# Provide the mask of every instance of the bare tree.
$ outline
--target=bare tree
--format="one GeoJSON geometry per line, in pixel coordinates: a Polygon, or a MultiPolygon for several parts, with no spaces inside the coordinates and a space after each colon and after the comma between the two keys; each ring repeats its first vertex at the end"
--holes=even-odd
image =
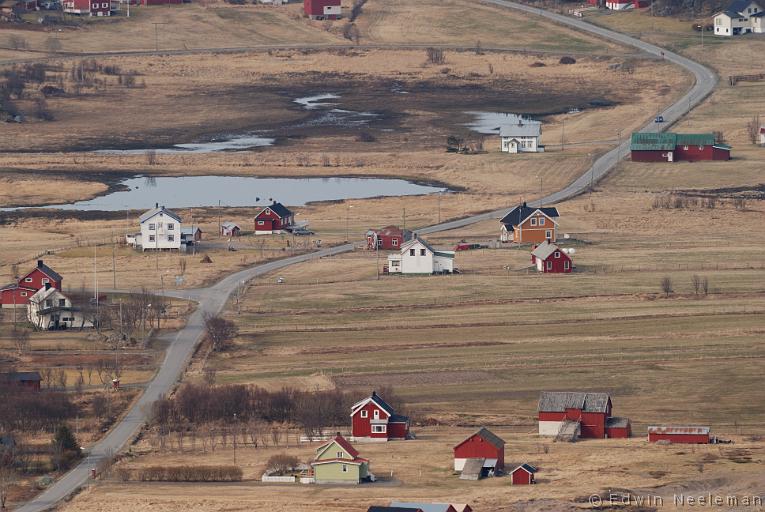
{"type": "Polygon", "coordinates": [[[704,296],[708,295],[709,289],[709,282],[707,277],[705,275],[702,280],[701,285],[701,289],[704,296]]]}
{"type": "Polygon", "coordinates": [[[27,40],[23,37],[14,33],[13,35],[9,36],[8,41],[9,46],[13,49],[16,50],[26,49],[28,45],[27,40]]]}
{"type": "Polygon", "coordinates": [[[157,164],[157,154],[156,150],[147,150],[145,153],[146,161],[147,165],[151,165],[152,166],[157,164]]]}
{"type": "Polygon", "coordinates": [[[694,291],[695,295],[699,295],[699,294],[701,290],[701,278],[699,275],[695,274],[691,276],[691,284],[694,291]]]}
{"type": "Polygon", "coordinates": [[[18,476],[12,464],[0,464],[0,510],[6,510],[6,503],[10,493],[11,488],[13,487],[18,480],[18,476]]]}
{"type": "Polygon", "coordinates": [[[759,138],[760,130],[762,126],[759,114],[755,114],[752,118],[747,124],[747,134],[752,144],[759,144],[759,138]]]}
{"type": "Polygon", "coordinates": [[[183,276],[186,272],[187,265],[187,261],[185,257],[181,257],[180,259],[179,257],[179,275],[183,276]]]}
{"type": "Polygon", "coordinates": [[[219,352],[227,349],[230,345],[238,333],[238,328],[234,323],[218,315],[205,314],[204,318],[205,328],[207,338],[211,342],[213,351],[219,352]]]}
{"type": "Polygon", "coordinates": [[[214,386],[216,381],[217,373],[216,369],[209,367],[204,368],[204,379],[205,383],[209,386],[214,386]]]}
{"type": "Polygon", "coordinates": [[[668,276],[664,276],[666,277],[663,277],[660,284],[661,284],[661,290],[668,299],[669,295],[673,293],[673,288],[671,278],[668,276]]]}
{"type": "Polygon", "coordinates": [[[21,355],[26,352],[29,348],[29,331],[25,329],[18,328],[15,324],[11,332],[11,337],[18,354],[21,355]]]}
{"type": "Polygon", "coordinates": [[[445,55],[443,49],[430,47],[426,49],[426,54],[428,63],[436,65],[440,65],[445,63],[445,55]]]}

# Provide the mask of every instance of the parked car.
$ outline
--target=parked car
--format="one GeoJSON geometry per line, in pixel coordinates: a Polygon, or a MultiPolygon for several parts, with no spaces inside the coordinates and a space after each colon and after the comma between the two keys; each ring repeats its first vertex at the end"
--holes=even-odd
{"type": "Polygon", "coordinates": [[[455,246],[454,250],[457,251],[471,250],[478,249],[482,248],[482,244],[478,243],[472,243],[460,242],[455,246]]]}
{"type": "Polygon", "coordinates": [[[664,117],[660,115],[657,115],[655,119],[655,123],[663,123],[664,121],[664,117]]]}
{"type": "Polygon", "coordinates": [[[297,228],[292,231],[293,235],[300,236],[308,236],[316,234],[312,231],[304,228],[297,228]]]}

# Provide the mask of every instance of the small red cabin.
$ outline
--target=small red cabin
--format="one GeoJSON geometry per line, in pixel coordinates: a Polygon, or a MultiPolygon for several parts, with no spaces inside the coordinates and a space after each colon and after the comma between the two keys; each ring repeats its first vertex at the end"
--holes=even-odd
{"type": "Polygon", "coordinates": [[[369,230],[367,233],[367,249],[372,250],[378,249],[381,250],[399,250],[403,243],[411,239],[413,234],[410,231],[401,229],[392,225],[378,230],[369,230]]]}
{"type": "Polygon", "coordinates": [[[710,444],[710,427],[706,426],[650,426],[648,429],[648,441],[651,442],[665,441],[673,444],[710,444]]]}
{"type": "Polygon", "coordinates": [[[531,255],[531,261],[536,267],[539,272],[548,273],[572,273],[573,263],[569,255],[555,244],[546,241],[533,248],[531,255]]]}
{"type": "Polygon", "coordinates": [[[294,213],[279,202],[274,202],[269,206],[262,209],[255,217],[255,234],[276,234],[283,233],[293,227],[294,223],[294,213]]]}
{"type": "Polygon", "coordinates": [[[341,0],[304,0],[304,12],[310,19],[319,20],[336,20],[341,18],[342,13],[341,4],[341,0]]]}
{"type": "Polygon", "coordinates": [[[528,485],[536,483],[534,475],[538,471],[537,468],[529,464],[524,463],[522,464],[515,464],[508,466],[514,468],[510,470],[508,474],[510,475],[512,485],[528,485]]]}
{"type": "Polygon", "coordinates": [[[37,391],[41,390],[41,377],[39,372],[11,372],[9,373],[0,374],[0,385],[14,386],[31,389],[37,391]]]}
{"type": "Polygon", "coordinates": [[[352,433],[352,440],[373,440],[382,441],[407,439],[409,432],[409,418],[395,413],[394,409],[380,397],[374,390],[372,395],[354,404],[351,409],[352,433]]]}
{"type": "Polygon", "coordinates": [[[462,471],[468,459],[495,459],[497,463],[493,466],[499,470],[504,470],[504,450],[505,442],[486,428],[482,428],[454,447],[454,467],[455,471],[462,471]]]}

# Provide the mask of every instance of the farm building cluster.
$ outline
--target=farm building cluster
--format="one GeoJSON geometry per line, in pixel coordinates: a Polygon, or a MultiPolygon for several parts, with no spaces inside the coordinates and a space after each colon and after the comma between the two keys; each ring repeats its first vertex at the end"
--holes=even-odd
{"type": "Polygon", "coordinates": [[[713,133],[695,134],[685,134],[665,132],[661,133],[646,133],[641,132],[632,134],[630,149],[632,161],[639,162],[720,161],[731,160],[731,146],[721,143],[713,133]]]}

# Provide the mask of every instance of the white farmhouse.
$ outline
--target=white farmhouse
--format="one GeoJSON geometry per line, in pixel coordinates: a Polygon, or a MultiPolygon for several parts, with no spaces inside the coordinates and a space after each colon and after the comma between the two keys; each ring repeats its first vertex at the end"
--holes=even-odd
{"type": "Polygon", "coordinates": [[[541,136],[541,122],[535,120],[525,119],[521,116],[513,116],[513,122],[500,126],[501,151],[510,153],[533,152],[543,152],[545,148],[538,143],[541,136]]]}
{"type": "Polygon", "coordinates": [[[436,250],[423,239],[414,238],[401,246],[398,254],[393,254],[388,257],[388,273],[416,274],[451,273],[454,271],[454,251],[440,251],[436,250]]]}
{"type": "Polygon", "coordinates": [[[182,242],[181,232],[182,230],[181,219],[178,215],[162,206],[162,208],[157,203],[154,208],[141,215],[139,219],[141,228],[140,241],[137,236],[128,237],[128,243],[135,245],[140,245],[143,251],[150,250],[180,250],[182,242]]]}
{"type": "Polygon", "coordinates": [[[765,33],[763,29],[765,25],[763,16],[765,16],[765,9],[761,1],[747,0],[733,0],[724,11],[718,14],[714,18],[714,34],[721,36],[731,36],[750,33],[765,33]]]}
{"type": "Polygon", "coordinates": [[[28,320],[40,330],[73,328],[92,327],[92,322],[86,321],[78,308],[74,307],[70,299],[59,290],[47,283],[44,288],[39,290],[31,297],[27,306],[27,312],[28,320]]]}
{"type": "Polygon", "coordinates": [[[759,144],[765,146],[765,125],[764,125],[760,127],[759,134],[759,144]]]}

